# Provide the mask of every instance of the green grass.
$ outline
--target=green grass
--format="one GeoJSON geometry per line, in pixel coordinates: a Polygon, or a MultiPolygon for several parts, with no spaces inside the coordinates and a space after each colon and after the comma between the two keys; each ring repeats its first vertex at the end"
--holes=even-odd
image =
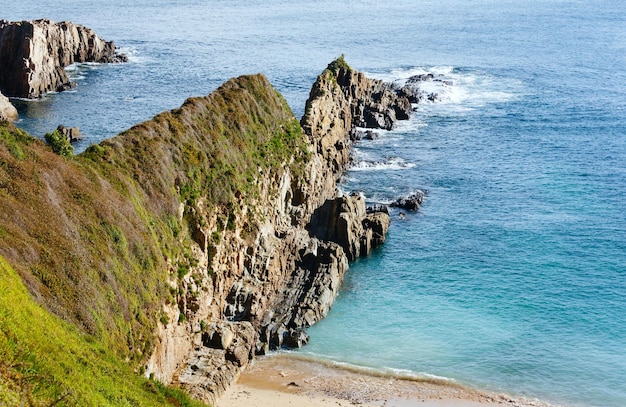
{"type": "MultiPolygon", "coordinates": [[[[157,322],[176,323],[165,318],[161,307],[189,294],[182,283],[173,291],[167,280],[183,279],[190,273],[195,280],[197,260],[190,257],[191,248],[201,228],[208,238],[209,258],[241,226],[241,236],[252,241],[259,223],[273,210],[259,204],[270,197],[261,194],[261,177],[277,181],[286,166],[292,170],[293,182],[298,182],[310,157],[308,140],[284,99],[261,74],[233,79],[207,97],[188,99],[180,109],[163,113],[69,159],[58,155],[64,151],[34,138],[10,123],[0,123],[0,255],[2,259],[2,341],[0,347],[3,398],[33,394],[33,405],[48,405],[63,396],[68,405],[155,405],[134,400],[129,392],[139,385],[138,397],[167,397],[160,386],[131,375],[142,370],[154,347],[157,322]],[[178,210],[184,204],[182,220],[178,210]]],[[[268,194],[278,194],[277,185],[268,194]]],[[[216,273],[209,264],[208,274],[216,273]]]]}
{"type": "Polygon", "coordinates": [[[16,271],[0,256],[0,405],[15,406],[21,405],[32,406],[203,406],[200,402],[195,402],[179,390],[161,385],[138,375],[116,355],[92,337],[86,335],[71,325],[52,315],[32,300],[16,271]]]}

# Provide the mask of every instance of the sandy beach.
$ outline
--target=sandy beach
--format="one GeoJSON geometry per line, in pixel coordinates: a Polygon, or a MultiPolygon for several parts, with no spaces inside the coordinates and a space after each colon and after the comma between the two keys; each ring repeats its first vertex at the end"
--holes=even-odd
{"type": "Polygon", "coordinates": [[[273,355],[256,359],[241,376],[237,383],[230,388],[218,401],[218,407],[258,407],[271,406],[282,407],[293,406],[304,407],[321,406],[346,407],[350,406],[421,407],[557,407],[542,401],[516,398],[471,389],[449,381],[433,379],[418,380],[357,371],[353,369],[308,360],[289,355],[273,355]]]}

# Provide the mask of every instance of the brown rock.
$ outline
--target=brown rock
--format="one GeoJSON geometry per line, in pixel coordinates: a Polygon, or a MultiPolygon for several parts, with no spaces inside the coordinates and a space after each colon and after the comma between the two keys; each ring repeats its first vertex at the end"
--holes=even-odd
{"type": "Polygon", "coordinates": [[[322,240],[328,240],[339,244],[344,250],[349,260],[352,261],[359,257],[369,254],[370,250],[384,242],[386,233],[390,224],[389,215],[383,212],[366,214],[365,199],[360,196],[344,196],[331,200],[327,200],[324,205],[317,209],[312,216],[309,228],[312,235],[322,240]]]}
{"type": "Polygon", "coordinates": [[[18,113],[16,109],[10,102],[8,98],[1,93],[0,94],[0,121],[15,121],[18,117],[18,113]]]}
{"type": "Polygon", "coordinates": [[[60,133],[65,136],[67,140],[71,143],[78,141],[82,139],[82,135],[77,127],[68,128],[62,125],[59,125],[56,130],[60,133]]]}
{"type": "Polygon", "coordinates": [[[6,96],[29,98],[37,98],[48,92],[65,90],[73,86],[64,69],[68,65],[79,62],[121,62],[126,60],[125,56],[116,53],[114,43],[104,41],[89,28],[67,22],[55,23],[49,20],[41,20],[16,22],[0,21],[0,89],[6,96]]]}

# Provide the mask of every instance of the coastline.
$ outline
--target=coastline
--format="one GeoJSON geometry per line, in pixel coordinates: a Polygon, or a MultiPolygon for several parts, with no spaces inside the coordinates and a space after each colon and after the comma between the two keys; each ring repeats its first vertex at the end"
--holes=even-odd
{"type": "Polygon", "coordinates": [[[454,382],[443,379],[411,379],[367,372],[313,360],[290,354],[274,354],[255,359],[235,383],[217,401],[217,407],[258,407],[268,405],[279,406],[340,406],[344,407],[356,405],[366,406],[405,407],[492,407],[498,406],[523,407],[558,407],[544,401],[510,397],[506,395],[487,392],[466,387],[454,382]]]}

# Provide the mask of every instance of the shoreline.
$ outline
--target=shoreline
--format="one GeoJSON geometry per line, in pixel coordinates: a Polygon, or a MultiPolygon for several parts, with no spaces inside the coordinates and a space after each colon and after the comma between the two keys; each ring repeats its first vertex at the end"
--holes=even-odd
{"type": "Polygon", "coordinates": [[[447,379],[394,376],[327,363],[289,354],[275,354],[256,358],[241,375],[237,382],[231,385],[217,401],[217,407],[257,407],[271,405],[279,407],[294,406],[346,406],[423,407],[560,407],[540,400],[517,398],[467,387],[447,379]]]}

